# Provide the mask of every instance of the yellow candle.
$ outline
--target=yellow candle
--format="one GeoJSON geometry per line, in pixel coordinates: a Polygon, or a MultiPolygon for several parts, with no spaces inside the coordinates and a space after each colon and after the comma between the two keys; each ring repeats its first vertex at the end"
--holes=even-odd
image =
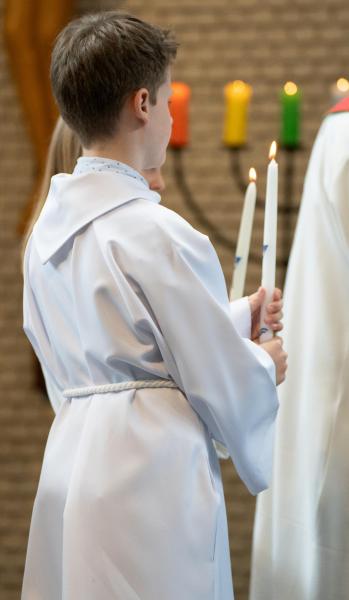
{"type": "Polygon", "coordinates": [[[247,117],[248,107],[252,93],[252,87],[241,80],[236,80],[227,84],[224,89],[225,103],[225,115],[223,140],[226,145],[232,147],[238,147],[246,144],[247,130],[247,117]]]}

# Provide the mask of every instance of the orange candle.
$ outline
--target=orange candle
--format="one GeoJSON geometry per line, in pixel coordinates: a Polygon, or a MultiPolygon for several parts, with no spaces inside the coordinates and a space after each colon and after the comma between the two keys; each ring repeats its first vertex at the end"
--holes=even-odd
{"type": "Polygon", "coordinates": [[[187,146],[189,139],[189,103],[191,92],[189,87],[187,84],[180,82],[172,82],[172,89],[173,91],[170,102],[170,110],[173,120],[172,131],[170,141],[170,146],[178,148],[187,146]]]}

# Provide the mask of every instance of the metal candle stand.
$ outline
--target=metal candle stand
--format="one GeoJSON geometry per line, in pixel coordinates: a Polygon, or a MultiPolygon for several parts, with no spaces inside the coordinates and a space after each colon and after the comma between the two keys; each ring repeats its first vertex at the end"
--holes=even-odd
{"type": "MultiPolygon", "coordinates": [[[[286,160],[284,178],[283,202],[278,204],[278,214],[283,220],[282,257],[277,259],[277,267],[282,269],[282,281],[284,282],[292,240],[292,229],[291,216],[298,212],[298,205],[294,203],[295,152],[302,150],[300,146],[294,147],[281,146],[279,150],[284,151],[286,160]]],[[[233,240],[222,233],[212,221],[205,214],[200,205],[195,199],[185,176],[183,162],[183,147],[172,147],[174,179],[186,206],[195,216],[196,221],[207,230],[212,242],[220,244],[231,252],[235,253],[235,244],[233,240]]],[[[246,149],[240,146],[227,148],[230,154],[231,175],[239,191],[244,195],[248,184],[244,179],[241,164],[241,153],[246,149]]],[[[261,263],[262,255],[250,250],[249,259],[252,263],[261,263]]],[[[256,210],[264,210],[265,202],[257,195],[256,210]]]]}

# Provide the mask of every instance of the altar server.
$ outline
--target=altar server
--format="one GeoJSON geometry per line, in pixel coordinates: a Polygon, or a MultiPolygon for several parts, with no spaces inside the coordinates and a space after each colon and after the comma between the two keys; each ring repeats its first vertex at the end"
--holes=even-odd
{"type": "MultiPolygon", "coordinates": [[[[56,123],[51,139],[43,177],[35,206],[23,240],[23,251],[32,232],[33,227],[41,212],[48,194],[52,177],[60,173],[72,173],[76,163],[83,150],[77,136],[60,116],[56,123]]],[[[264,292],[260,289],[252,295],[235,301],[230,304],[234,325],[242,335],[254,339],[258,339],[258,312],[264,297],[264,292]],[[254,322],[250,321],[254,316],[254,322]]],[[[282,314],[282,295],[280,289],[275,289],[273,300],[269,307],[269,321],[275,333],[281,331],[283,327],[281,320],[282,314]]],[[[165,190],[165,183],[159,166],[141,171],[151,190],[161,193],[165,190]]],[[[58,410],[63,398],[60,392],[55,386],[52,380],[43,368],[48,397],[55,412],[58,410]]]]}
{"type": "Polygon", "coordinates": [[[274,422],[278,406],[275,384],[285,378],[286,357],[279,337],[261,346],[242,336],[234,326],[221,266],[210,242],[175,213],[159,205],[160,196],[150,188],[139,171],[163,165],[171,127],[168,103],[171,92],[170,67],[177,47],[169,33],[123,13],[112,12],[86,16],[68,25],[59,37],[53,52],[51,73],[53,90],[63,117],[80,138],[84,152],[72,174],[53,177],[48,198],[28,242],[24,262],[24,327],[42,365],[62,397],[48,440],[32,518],[22,593],[22,599],[87,600],[229,600],[233,597],[224,499],[218,460],[211,441],[213,437],[227,447],[240,476],[253,494],[267,486],[272,460],[274,422]]]}
{"type": "MultiPolygon", "coordinates": [[[[82,148],[78,137],[64,121],[60,116],[55,125],[50,142],[44,171],[39,191],[33,209],[31,217],[23,238],[23,253],[32,231],[33,227],[41,212],[47,197],[52,177],[60,173],[67,173],[71,174],[79,157],[82,153],[82,148]]],[[[35,366],[38,372],[38,381],[42,380],[42,370],[44,376],[47,393],[51,404],[56,413],[62,401],[62,396],[52,380],[36,359],[35,366]]],[[[160,168],[152,168],[141,171],[148,184],[150,189],[161,193],[165,188],[164,180],[160,168]]],[[[273,305],[274,310],[271,316],[274,324],[275,331],[281,331],[282,325],[278,318],[282,305],[280,290],[275,290],[275,295],[273,305]]],[[[234,303],[234,313],[240,314],[247,309],[240,303],[234,303]]],[[[250,300],[250,304],[254,304],[257,300],[253,294],[250,300]]],[[[248,320],[248,316],[243,317],[245,321],[248,320]]]]}
{"type": "Polygon", "coordinates": [[[349,314],[348,306],[349,290],[349,101],[348,97],[332,109],[323,122],[314,145],[306,177],[301,207],[288,270],[285,292],[285,342],[289,355],[289,369],[287,381],[280,387],[280,410],[278,419],[272,487],[258,498],[255,523],[250,600],[347,600],[349,596],[349,314]]]}

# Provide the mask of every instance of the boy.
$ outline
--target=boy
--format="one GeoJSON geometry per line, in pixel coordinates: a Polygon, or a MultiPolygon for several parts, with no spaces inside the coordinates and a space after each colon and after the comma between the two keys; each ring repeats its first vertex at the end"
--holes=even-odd
{"type": "Polygon", "coordinates": [[[278,406],[275,384],[284,378],[286,364],[279,337],[261,347],[240,335],[235,328],[220,265],[208,238],[197,232],[175,213],[159,206],[160,195],[150,190],[139,171],[163,165],[171,127],[168,105],[170,94],[170,65],[176,55],[176,45],[168,33],[128,15],[113,12],[87,16],[69,24],[60,35],[53,52],[51,74],[53,90],[64,120],[78,135],[85,151],[72,174],[53,177],[48,199],[27,245],[24,268],[24,327],[49,378],[63,397],[49,437],[33,513],[22,599],[59,600],[230,600],[233,596],[224,500],[219,465],[212,443],[212,437],[227,447],[238,471],[253,494],[266,487],[270,471],[274,421],[278,406]]]}

